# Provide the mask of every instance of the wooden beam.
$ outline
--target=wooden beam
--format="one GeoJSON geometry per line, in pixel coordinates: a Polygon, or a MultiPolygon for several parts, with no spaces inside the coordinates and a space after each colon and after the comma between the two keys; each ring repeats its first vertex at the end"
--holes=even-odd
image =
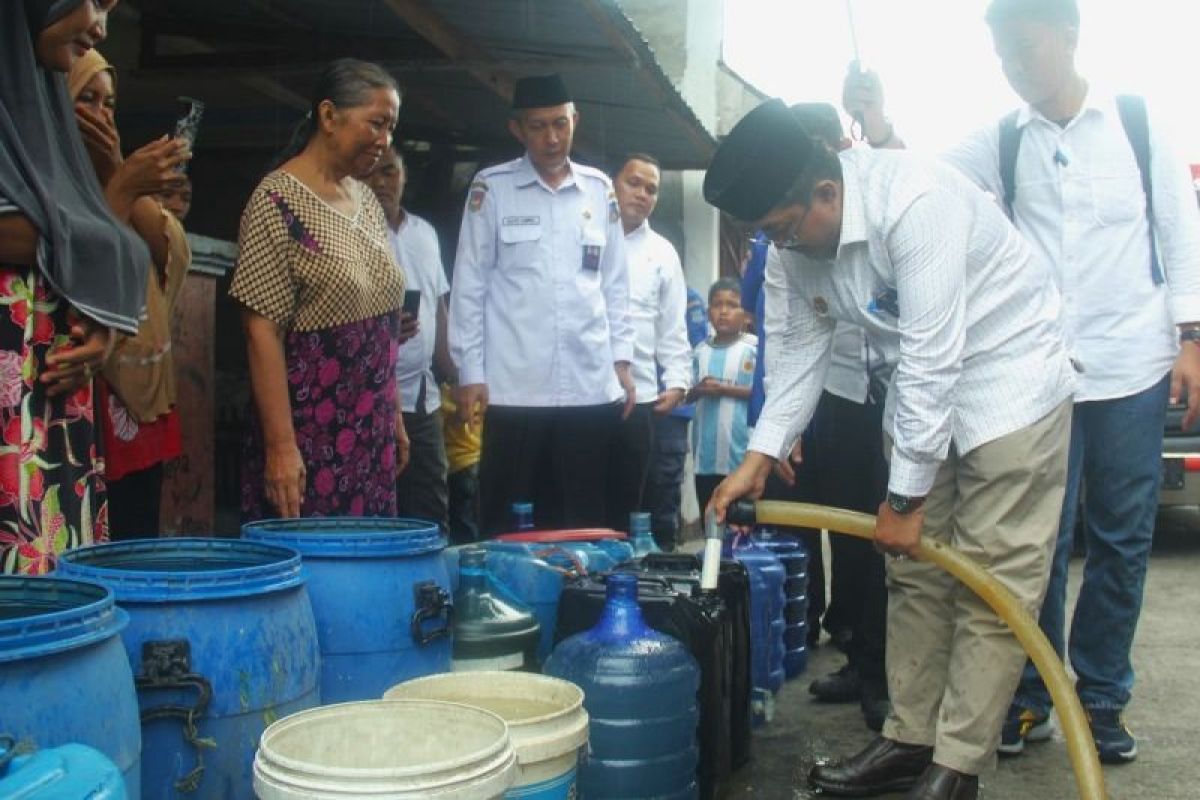
{"type": "Polygon", "coordinates": [[[507,102],[511,101],[516,80],[515,75],[508,70],[494,66],[496,62],[484,48],[463,34],[433,8],[427,0],[384,0],[384,4],[411,29],[453,60],[462,64],[470,74],[507,102]]]}

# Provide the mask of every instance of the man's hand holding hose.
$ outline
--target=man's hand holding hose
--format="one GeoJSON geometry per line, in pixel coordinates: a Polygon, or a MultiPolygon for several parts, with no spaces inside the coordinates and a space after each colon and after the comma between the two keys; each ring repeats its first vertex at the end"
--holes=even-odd
{"type": "Polygon", "coordinates": [[[767,478],[775,466],[775,460],[764,454],[754,451],[747,451],[742,464],[719,484],[704,512],[714,511],[718,523],[724,524],[729,505],[740,499],[756,500],[761,498],[765,491],[767,478]]]}

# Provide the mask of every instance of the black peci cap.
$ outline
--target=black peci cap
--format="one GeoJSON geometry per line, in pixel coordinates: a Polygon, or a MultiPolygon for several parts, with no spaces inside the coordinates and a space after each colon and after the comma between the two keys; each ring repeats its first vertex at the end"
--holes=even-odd
{"type": "Polygon", "coordinates": [[[547,75],[525,77],[518,79],[515,85],[512,106],[513,110],[520,109],[550,107],[572,102],[571,96],[560,75],[556,73],[547,75]]]}
{"type": "Polygon", "coordinates": [[[739,220],[751,222],[762,218],[781,201],[804,169],[816,143],[808,132],[783,102],[776,97],[761,104],[745,116],[721,142],[706,172],[703,187],[704,196],[707,202],[739,220]]]}

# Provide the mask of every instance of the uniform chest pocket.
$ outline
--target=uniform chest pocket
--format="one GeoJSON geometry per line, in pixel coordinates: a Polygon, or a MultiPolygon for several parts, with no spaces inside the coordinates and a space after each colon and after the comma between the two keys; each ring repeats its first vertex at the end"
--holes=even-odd
{"type": "Polygon", "coordinates": [[[1092,192],[1093,213],[1096,221],[1101,225],[1110,225],[1130,222],[1136,220],[1145,211],[1145,196],[1138,172],[1125,176],[1097,176],[1090,181],[1092,192]]]}
{"type": "Polygon", "coordinates": [[[532,223],[526,222],[512,223],[506,222],[501,226],[500,237],[503,244],[510,245],[518,245],[540,240],[542,236],[542,227],[540,223],[532,223]]]}
{"type": "Polygon", "coordinates": [[[535,217],[534,221],[522,219],[510,221],[505,219],[500,229],[500,239],[502,243],[502,251],[500,255],[501,268],[508,271],[538,271],[538,250],[543,234],[543,227],[535,217]]]}

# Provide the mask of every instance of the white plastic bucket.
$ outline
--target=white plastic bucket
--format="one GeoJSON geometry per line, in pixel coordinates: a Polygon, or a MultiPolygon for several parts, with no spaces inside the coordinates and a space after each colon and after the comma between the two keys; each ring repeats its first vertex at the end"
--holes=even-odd
{"type": "Polygon", "coordinates": [[[465,705],[427,700],[383,700],[346,703],[310,709],[280,720],[264,730],[254,764],[254,789],[259,800],[334,800],[369,797],[373,800],[424,800],[428,798],[453,798],[457,800],[493,800],[503,797],[516,778],[516,759],[505,721],[495,714],[465,705]]]}
{"type": "Polygon", "coordinates": [[[504,797],[525,800],[563,800],[576,797],[576,773],[580,751],[588,741],[588,716],[583,707],[584,696],[581,689],[568,681],[529,673],[496,671],[488,672],[452,673],[424,677],[396,685],[385,694],[385,699],[416,698],[452,702],[480,708],[499,715],[507,722],[519,765],[517,781],[504,797]]]}

